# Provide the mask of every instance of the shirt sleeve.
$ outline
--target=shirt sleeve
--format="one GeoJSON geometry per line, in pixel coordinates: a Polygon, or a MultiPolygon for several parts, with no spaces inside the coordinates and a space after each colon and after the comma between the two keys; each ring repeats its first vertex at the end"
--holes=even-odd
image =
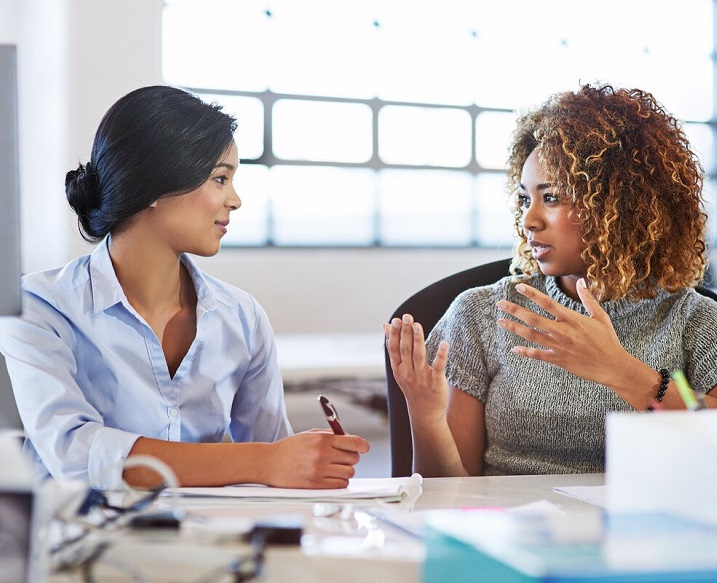
{"type": "Polygon", "coordinates": [[[686,358],[687,358],[685,373],[695,391],[706,393],[717,385],[717,326],[717,302],[705,297],[694,294],[695,299],[689,306],[684,337],[686,358]]]}
{"type": "Polygon", "coordinates": [[[286,412],[282,379],[277,357],[275,337],[267,315],[261,306],[254,299],[255,324],[249,339],[250,362],[232,404],[232,418],[230,424],[230,433],[233,440],[237,442],[257,441],[262,442],[272,442],[293,434],[286,412]]]}
{"type": "Polygon", "coordinates": [[[446,373],[449,384],[465,391],[483,402],[487,399],[487,393],[490,382],[490,377],[485,356],[485,347],[491,340],[495,332],[495,325],[490,320],[495,311],[494,285],[466,290],[456,298],[431,332],[427,340],[427,355],[430,361],[434,360],[440,341],[448,341],[449,349],[446,373]]]}
{"type": "Polygon", "coordinates": [[[98,411],[90,405],[76,381],[77,363],[73,350],[76,329],[49,301],[24,288],[23,293],[23,315],[19,318],[1,319],[0,349],[4,354],[18,409],[29,444],[48,473],[57,479],[80,479],[100,489],[114,489],[122,486],[122,465],[139,435],[107,427],[98,411]]]}

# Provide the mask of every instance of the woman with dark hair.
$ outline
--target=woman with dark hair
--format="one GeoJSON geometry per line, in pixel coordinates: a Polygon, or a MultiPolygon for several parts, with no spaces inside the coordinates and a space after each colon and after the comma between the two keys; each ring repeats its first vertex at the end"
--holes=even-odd
{"type": "Polygon", "coordinates": [[[188,254],[211,256],[218,252],[232,212],[242,205],[232,183],[238,164],[234,118],[185,91],[164,85],[137,89],[118,100],[103,117],[95,137],[90,162],[66,174],[66,194],[86,240],[100,242],[92,254],[76,259],[61,269],[28,275],[23,280],[23,317],[4,322],[0,345],[5,356],[27,438],[25,447],[35,458],[42,476],[82,479],[101,489],[118,488],[124,480],[139,487],[156,484],[157,476],[150,468],[124,468],[125,460],[144,453],[168,464],[182,486],[254,483],[288,487],[344,488],[367,444],[361,437],[314,431],[293,435],[287,418],[273,334],[266,314],[251,295],[201,272],[188,254]]]}
{"type": "Polygon", "coordinates": [[[455,300],[424,343],[423,330],[409,314],[388,324],[385,331],[393,372],[406,397],[413,433],[415,469],[425,476],[604,472],[606,413],[685,408],[670,372],[680,368],[710,408],[717,406],[717,303],[694,291],[705,271],[705,216],[702,199],[703,171],[678,122],[646,91],[586,85],[576,92],[560,93],[518,119],[508,162],[508,186],[514,201],[515,229],[518,241],[512,268],[514,275],[491,285],[466,291],[455,300]]]}

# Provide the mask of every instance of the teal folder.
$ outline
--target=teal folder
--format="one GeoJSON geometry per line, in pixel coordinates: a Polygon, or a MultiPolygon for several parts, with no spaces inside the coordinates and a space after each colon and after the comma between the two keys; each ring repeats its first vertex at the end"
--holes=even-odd
{"type": "MultiPolygon", "coordinates": [[[[549,532],[543,532],[544,542],[535,536],[534,519],[531,525],[531,536],[525,537],[518,533],[516,539],[531,539],[523,542],[505,540],[507,530],[502,529],[493,540],[485,529],[478,538],[485,540],[485,544],[455,532],[448,533],[429,524],[424,531],[427,553],[422,580],[427,583],[499,582],[504,583],[531,583],[536,582],[575,583],[620,582],[628,583],[695,582],[717,581],[717,527],[667,514],[605,516],[604,529],[598,540],[588,542],[554,541],[549,532]]],[[[465,514],[465,532],[469,533],[480,514],[465,514]]]]}

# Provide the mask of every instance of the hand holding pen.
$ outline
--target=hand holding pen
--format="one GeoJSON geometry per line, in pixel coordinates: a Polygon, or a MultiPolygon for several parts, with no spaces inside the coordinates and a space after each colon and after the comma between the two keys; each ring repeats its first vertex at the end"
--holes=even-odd
{"type": "Polygon", "coordinates": [[[690,386],[684,374],[681,370],[676,370],[672,372],[672,377],[684,402],[687,409],[693,411],[705,409],[704,398],[702,394],[694,391],[690,386]]]}
{"type": "Polygon", "coordinates": [[[346,434],[341,425],[336,408],[324,395],[319,395],[318,400],[329,425],[336,435],[344,435],[346,434]]]}

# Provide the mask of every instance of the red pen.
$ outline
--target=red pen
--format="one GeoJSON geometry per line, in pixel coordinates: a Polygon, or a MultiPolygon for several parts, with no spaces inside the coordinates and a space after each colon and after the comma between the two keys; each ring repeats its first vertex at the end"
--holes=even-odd
{"type": "Polygon", "coordinates": [[[336,435],[346,435],[340,423],[337,411],[333,404],[324,395],[319,395],[318,399],[329,425],[336,435]]]}

